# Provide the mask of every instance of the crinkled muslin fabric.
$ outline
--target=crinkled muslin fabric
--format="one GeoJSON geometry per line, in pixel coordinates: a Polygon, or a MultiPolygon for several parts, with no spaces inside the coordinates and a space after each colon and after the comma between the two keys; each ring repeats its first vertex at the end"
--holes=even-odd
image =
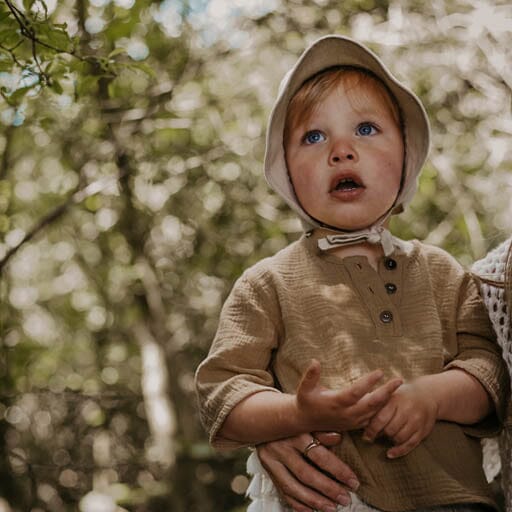
{"type": "MultiPolygon", "coordinates": [[[[475,280],[446,252],[419,242],[403,242],[391,261],[383,258],[376,271],[362,255],[342,259],[318,250],[314,236],[304,236],[270,258],[266,258],[244,272],[224,304],[217,332],[208,356],[197,369],[196,381],[202,421],[215,448],[228,449],[244,445],[219,436],[219,429],[232,408],[247,396],[265,390],[293,393],[303,372],[314,356],[322,365],[322,384],[335,390],[346,386],[371,370],[382,368],[387,378],[400,375],[405,379],[441,372],[452,367],[462,368],[477,378],[493,398],[500,415],[509,384],[505,367],[493,338],[492,328],[475,280]],[[396,290],[391,295],[385,290],[388,283],[394,283],[396,290]]],[[[389,445],[385,439],[366,444],[358,431],[346,433],[335,454],[352,468],[361,481],[358,497],[378,509],[398,512],[455,503],[481,503],[494,506],[494,499],[483,474],[479,436],[498,434],[499,426],[495,418],[488,423],[465,427],[449,422],[437,422],[431,435],[407,456],[389,462],[384,455],[389,445]]]]}
{"type": "MultiPolygon", "coordinates": [[[[256,452],[252,452],[247,462],[247,471],[249,475],[253,476],[251,483],[247,491],[247,495],[252,500],[246,512],[294,512],[279,496],[278,492],[268,474],[261,464],[256,452]]],[[[464,504],[460,505],[453,505],[441,506],[416,510],[415,512],[488,512],[489,508],[476,504],[464,504]]],[[[351,502],[348,506],[337,505],[337,512],[382,512],[361,500],[356,494],[350,492],[351,502]]]]}

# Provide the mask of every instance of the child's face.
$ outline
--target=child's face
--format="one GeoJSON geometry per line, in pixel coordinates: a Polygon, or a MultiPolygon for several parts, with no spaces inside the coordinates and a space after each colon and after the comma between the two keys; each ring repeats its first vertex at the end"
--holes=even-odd
{"type": "Polygon", "coordinates": [[[404,160],[404,149],[402,133],[389,107],[379,95],[369,87],[362,84],[360,89],[347,91],[344,84],[340,84],[325,97],[308,119],[291,127],[285,145],[286,162],[294,189],[301,206],[310,216],[328,225],[347,230],[363,229],[371,225],[391,208],[399,191],[404,160]]]}

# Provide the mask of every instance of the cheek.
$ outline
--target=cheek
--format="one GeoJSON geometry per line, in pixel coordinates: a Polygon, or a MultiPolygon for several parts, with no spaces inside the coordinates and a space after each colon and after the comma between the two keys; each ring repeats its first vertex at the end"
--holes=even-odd
{"type": "Polygon", "coordinates": [[[303,172],[298,172],[290,173],[290,176],[297,199],[304,210],[310,214],[313,213],[315,202],[314,198],[315,196],[315,189],[314,184],[306,170],[303,172]]]}
{"type": "Polygon", "coordinates": [[[289,175],[293,185],[297,192],[300,189],[307,191],[312,184],[312,174],[310,167],[303,162],[292,159],[287,165],[289,170],[289,175]]]}
{"type": "Polygon", "coordinates": [[[384,164],[385,172],[390,184],[396,185],[398,187],[400,183],[403,170],[403,158],[394,152],[390,152],[386,151],[381,156],[381,160],[384,164]]]}

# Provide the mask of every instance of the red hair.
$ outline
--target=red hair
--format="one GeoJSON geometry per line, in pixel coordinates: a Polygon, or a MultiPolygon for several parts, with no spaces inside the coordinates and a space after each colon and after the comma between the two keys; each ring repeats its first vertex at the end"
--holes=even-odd
{"type": "Polygon", "coordinates": [[[356,110],[370,94],[378,97],[381,101],[384,108],[390,112],[397,125],[403,133],[401,116],[398,104],[392,94],[381,80],[370,72],[362,68],[347,66],[339,66],[334,68],[330,68],[319,73],[308,79],[295,94],[288,105],[285,122],[284,135],[285,145],[292,129],[308,121],[321,101],[341,85],[356,110]]]}

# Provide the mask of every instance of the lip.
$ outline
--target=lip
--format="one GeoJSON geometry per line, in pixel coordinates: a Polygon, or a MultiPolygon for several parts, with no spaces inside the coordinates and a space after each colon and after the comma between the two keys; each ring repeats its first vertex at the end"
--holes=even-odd
{"type": "Polygon", "coordinates": [[[363,193],[366,188],[363,181],[359,175],[355,172],[351,170],[345,170],[345,171],[337,173],[333,176],[330,182],[329,193],[336,197],[356,197],[363,193]],[[360,186],[356,187],[358,188],[343,190],[344,189],[337,190],[336,187],[342,179],[350,179],[360,186]]]}

